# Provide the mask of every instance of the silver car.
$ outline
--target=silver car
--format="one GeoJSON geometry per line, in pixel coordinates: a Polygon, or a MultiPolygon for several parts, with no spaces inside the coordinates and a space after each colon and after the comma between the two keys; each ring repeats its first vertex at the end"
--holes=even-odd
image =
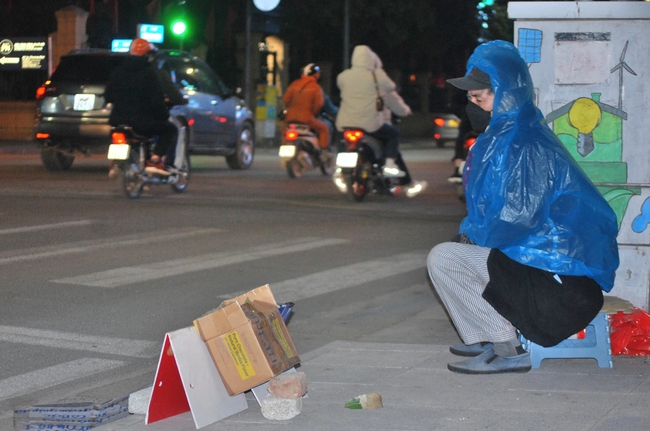
{"type": "Polygon", "coordinates": [[[460,120],[456,115],[449,113],[438,113],[434,115],[434,141],[436,146],[440,148],[444,146],[446,142],[451,142],[454,144],[459,135],[459,130],[460,120]]]}
{"type": "MultiPolygon", "coordinates": [[[[111,72],[119,65],[128,54],[96,49],[74,50],[64,56],[49,80],[39,88],[35,127],[35,136],[41,147],[41,156],[44,166],[50,170],[65,170],[70,168],[77,154],[106,153],[110,140],[110,106],[106,105],[103,94],[111,72]]],[[[248,169],[253,161],[255,141],[254,132],[254,117],[241,98],[227,87],[215,72],[203,61],[184,52],[160,50],[156,58],[156,66],[167,71],[189,103],[174,107],[172,113],[188,124],[188,149],[190,154],[214,155],[225,156],[228,165],[233,169],[248,169]]]]}

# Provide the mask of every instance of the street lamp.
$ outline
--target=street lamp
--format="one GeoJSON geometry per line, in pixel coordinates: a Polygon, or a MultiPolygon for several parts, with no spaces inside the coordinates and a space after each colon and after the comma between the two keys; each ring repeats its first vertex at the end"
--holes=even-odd
{"type": "MultiPolygon", "coordinates": [[[[244,97],[246,105],[250,108],[250,92],[251,52],[251,27],[252,15],[251,0],[246,0],[246,31],[245,54],[245,82],[244,97]]],[[[263,12],[267,12],[272,10],[279,5],[280,0],[252,0],[256,8],[263,12]]]]}

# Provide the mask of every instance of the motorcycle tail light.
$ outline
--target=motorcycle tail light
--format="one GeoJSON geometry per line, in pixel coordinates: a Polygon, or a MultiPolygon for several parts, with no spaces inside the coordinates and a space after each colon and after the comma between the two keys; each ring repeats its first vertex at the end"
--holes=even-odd
{"type": "Polygon", "coordinates": [[[466,139],[464,144],[465,148],[469,149],[474,143],[475,143],[476,139],[475,137],[471,137],[466,139]]]}
{"type": "Polygon", "coordinates": [[[355,143],[359,141],[363,136],[364,135],[363,131],[359,130],[347,130],[343,133],[345,140],[351,143],[355,143]]]}
{"type": "Polygon", "coordinates": [[[113,132],[112,135],[112,143],[115,144],[125,144],[128,142],[126,136],[123,132],[113,132]]]}
{"type": "Polygon", "coordinates": [[[439,117],[434,119],[434,124],[439,127],[444,127],[445,123],[445,122],[444,118],[441,118],[439,117]]]}
{"type": "Polygon", "coordinates": [[[285,132],[285,139],[288,141],[292,141],[296,140],[299,135],[297,131],[293,130],[289,130],[285,132]]]}

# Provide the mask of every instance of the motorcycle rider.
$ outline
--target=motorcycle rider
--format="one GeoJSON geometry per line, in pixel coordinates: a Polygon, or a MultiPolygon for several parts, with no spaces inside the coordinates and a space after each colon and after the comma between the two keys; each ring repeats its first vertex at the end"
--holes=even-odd
{"type": "Polygon", "coordinates": [[[323,91],[318,82],[320,78],[320,67],[313,63],[311,63],[303,69],[302,77],[290,84],[283,97],[283,101],[286,108],[286,115],[284,119],[285,125],[291,122],[298,122],[307,125],[315,130],[318,134],[318,139],[321,152],[321,161],[327,161],[330,157],[329,147],[330,135],[330,130],[327,123],[317,118],[323,108],[325,100],[323,91]]]}
{"type": "Polygon", "coordinates": [[[153,63],[157,49],[154,45],[145,39],[137,38],[130,45],[129,53],[131,54],[111,75],[105,91],[106,102],[112,104],[112,108],[109,123],[114,127],[121,125],[130,125],[136,133],[146,136],[158,135],[158,141],[150,158],[147,162],[147,166],[153,166],[160,174],[169,174],[170,166],[165,166],[164,161],[172,163],[164,158],[168,151],[173,152],[177,140],[178,130],[176,126],[169,121],[170,114],[166,103],[164,87],[153,63]]]}
{"type": "Polygon", "coordinates": [[[351,60],[351,68],[340,73],[337,78],[337,84],[340,90],[341,103],[336,122],[337,129],[342,131],[346,128],[361,128],[383,142],[385,146],[386,161],[383,170],[384,176],[402,178],[402,183],[407,185],[407,197],[413,197],[423,191],[427,184],[425,181],[412,181],[399,150],[399,130],[390,123],[390,119],[384,114],[384,109],[378,110],[376,98],[381,97],[386,107],[397,116],[407,116],[412,112],[396,92],[396,85],[387,75],[382,68],[381,60],[368,46],[359,45],[354,48],[351,60]]]}

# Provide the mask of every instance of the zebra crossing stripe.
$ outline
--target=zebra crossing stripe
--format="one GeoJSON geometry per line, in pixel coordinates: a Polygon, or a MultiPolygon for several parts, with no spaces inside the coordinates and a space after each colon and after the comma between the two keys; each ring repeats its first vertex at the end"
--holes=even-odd
{"type": "Polygon", "coordinates": [[[111,248],[171,241],[177,240],[182,238],[200,235],[201,236],[221,232],[223,230],[212,228],[208,229],[186,228],[181,229],[172,229],[162,232],[132,235],[113,238],[89,241],[82,241],[70,244],[42,247],[17,252],[8,252],[0,253],[0,265],[60,256],[77,253],[84,253],[95,250],[111,248]]]}
{"type": "MultiPolygon", "coordinates": [[[[426,267],[426,259],[429,251],[415,251],[396,255],[384,258],[362,262],[346,266],[331,269],[301,277],[270,284],[271,289],[278,303],[303,299],[333,292],[422,268],[426,267]]],[[[220,298],[227,299],[246,292],[234,293],[236,294],[221,295],[220,298]]]]}
{"type": "Polygon", "coordinates": [[[4,235],[22,233],[39,231],[43,230],[58,229],[74,227],[85,226],[92,224],[92,220],[78,220],[80,221],[75,221],[41,225],[29,226],[16,228],[0,229],[0,235],[4,235]]]}
{"type": "Polygon", "coordinates": [[[27,394],[84,377],[119,367],[126,364],[122,361],[101,359],[97,358],[83,358],[56,365],[0,380],[0,401],[11,398],[27,394]]]}
{"type": "Polygon", "coordinates": [[[149,358],[157,356],[159,352],[159,343],[149,341],[119,338],[95,336],[49,330],[45,330],[21,327],[0,326],[0,341],[24,344],[100,353],[104,353],[123,356],[142,358],[149,358]]]}
{"type": "Polygon", "coordinates": [[[342,239],[326,239],[306,237],[284,242],[268,244],[254,247],[238,252],[226,252],[209,254],[142,265],[125,267],[78,276],[54,280],[51,282],[97,287],[112,288],[141,282],[148,281],[231,265],[275,256],[342,244],[349,241],[342,239]]]}

